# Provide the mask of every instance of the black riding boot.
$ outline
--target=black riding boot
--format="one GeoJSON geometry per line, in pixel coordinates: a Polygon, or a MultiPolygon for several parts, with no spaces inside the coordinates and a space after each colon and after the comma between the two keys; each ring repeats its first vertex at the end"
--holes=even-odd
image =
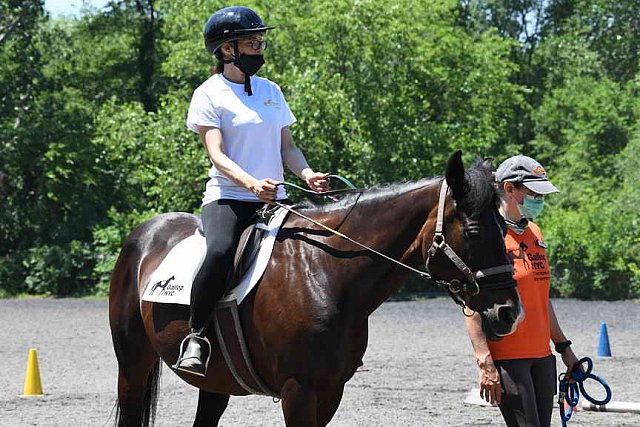
{"type": "Polygon", "coordinates": [[[204,328],[198,330],[192,328],[190,334],[185,337],[180,346],[180,353],[176,362],[172,367],[177,370],[200,376],[205,376],[211,352],[211,345],[208,338],[204,335],[204,328]]]}

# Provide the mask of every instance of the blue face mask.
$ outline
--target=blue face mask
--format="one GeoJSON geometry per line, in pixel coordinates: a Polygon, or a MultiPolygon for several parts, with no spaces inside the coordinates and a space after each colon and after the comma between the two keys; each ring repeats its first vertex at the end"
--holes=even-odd
{"type": "Polygon", "coordinates": [[[541,198],[536,198],[528,194],[524,196],[523,203],[518,205],[519,213],[525,218],[534,220],[543,210],[544,204],[544,200],[541,198]]]}

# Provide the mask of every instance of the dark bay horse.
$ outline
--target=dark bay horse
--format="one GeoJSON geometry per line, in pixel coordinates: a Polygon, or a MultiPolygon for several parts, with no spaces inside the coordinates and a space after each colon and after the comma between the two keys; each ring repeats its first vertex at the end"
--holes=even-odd
{"type": "MultiPolygon", "coordinates": [[[[352,377],[367,347],[369,315],[400,287],[406,269],[331,233],[302,218],[290,215],[279,233],[272,257],[260,284],[239,307],[243,328],[256,371],[267,386],[281,397],[286,426],[324,426],[331,420],[341,400],[345,383],[352,377]]],[[[496,195],[490,179],[490,170],[482,161],[465,171],[458,151],[448,161],[444,178],[373,188],[330,205],[302,210],[304,214],[395,259],[414,266],[426,262],[431,275],[450,285],[449,290],[458,301],[481,314],[486,334],[497,339],[513,331],[521,314],[519,299],[511,272],[500,268],[509,264],[503,239],[504,224],[497,210],[496,195]],[[450,190],[439,198],[440,188],[445,180],[450,190]]],[[[153,422],[161,362],[172,365],[178,356],[179,344],[188,332],[189,307],[179,305],[141,302],[140,298],[152,272],[172,247],[193,233],[199,222],[198,216],[184,213],[171,213],[157,216],[137,227],[125,240],[112,276],[109,306],[113,343],[119,366],[117,425],[138,426],[153,422]]],[[[231,395],[248,394],[234,380],[215,344],[206,378],[175,372],[184,380],[200,389],[195,425],[217,425],[231,395]]]]}

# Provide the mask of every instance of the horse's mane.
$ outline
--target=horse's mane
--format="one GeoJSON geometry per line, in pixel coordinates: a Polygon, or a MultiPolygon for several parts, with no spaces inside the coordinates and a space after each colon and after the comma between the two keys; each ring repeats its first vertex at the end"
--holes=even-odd
{"type": "MultiPolygon", "coordinates": [[[[298,205],[300,209],[309,213],[320,213],[351,208],[356,201],[359,205],[376,204],[382,204],[402,194],[430,185],[439,184],[441,177],[427,178],[415,181],[379,184],[363,189],[362,193],[351,193],[344,196],[338,201],[325,204],[321,204],[314,200],[307,199],[298,205]]],[[[464,200],[459,200],[460,208],[464,210],[467,215],[472,216],[485,210],[489,204],[496,204],[496,190],[490,177],[492,172],[484,166],[482,159],[477,159],[473,165],[465,171],[465,186],[466,192],[464,200]]]]}
{"type": "Polygon", "coordinates": [[[495,185],[491,177],[491,170],[485,165],[483,160],[478,158],[470,168],[465,171],[465,196],[464,200],[459,201],[460,207],[468,216],[472,217],[482,212],[488,208],[490,204],[497,205],[497,194],[495,185]]]}
{"type": "Polygon", "coordinates": [[[441,178],[426,178],[416,181],[410,181],[406,182],[378,184],[370,187],[364,188],[361,193],[351,193],[344,196],[338,201],[325,204],[320,204],[313,200],[307,199],[300,204],[301,209],[313,213],[319,213],[339,210],[351,207],[357,201],[358,205],[377,204],[382,204],[402,194],[439,182],[441,178]]]}

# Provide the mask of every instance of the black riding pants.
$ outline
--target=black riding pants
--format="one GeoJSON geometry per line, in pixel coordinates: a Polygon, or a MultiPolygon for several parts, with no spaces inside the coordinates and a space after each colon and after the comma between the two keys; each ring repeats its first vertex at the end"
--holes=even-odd
{"type": "Polygon", "coordinates": [[[554,396],[556,392],[556,359],[554,355],[550,355],[542,358],[499,360],[494,362],[499,371],[504,390],[500,406],[500,410],[507,426],[512,427],[549,427],[554,407],[554,396]]]}
{"type": "Polygon", "coordinates": [[[206,240],[207,250],[203,263],[193,281],[191,296],[191,311],[190,328],[199,329],[204,327],[216,303],[222,296],[226,287],[227,276],[232,265],[235,251],[241,233],[255,212],[262,207],[265,203],[223,199],[209,203],[203,207],[201,216],[206,240]]]}

